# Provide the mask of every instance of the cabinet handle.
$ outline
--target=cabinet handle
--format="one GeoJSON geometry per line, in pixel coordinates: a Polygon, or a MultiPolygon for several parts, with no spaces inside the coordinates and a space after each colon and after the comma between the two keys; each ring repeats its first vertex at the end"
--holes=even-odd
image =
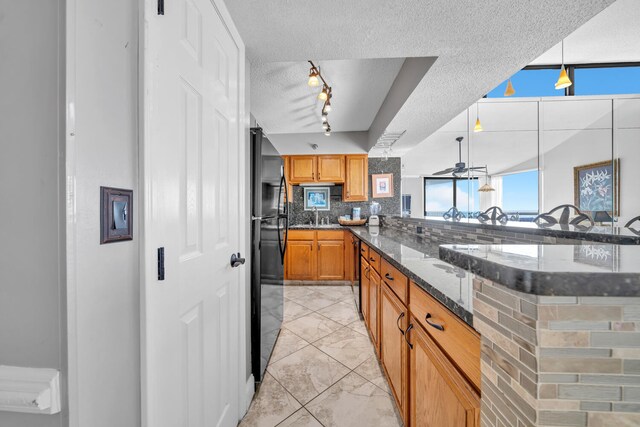
{"type": "Polygon", "coordinates": [[[372,261],[376,261],[377,260],[373,257],[370,257],[371,262],[372,261]]]}
{"type": "Polygon", "coordinates": [[[394,281],[394,278],[392,276],[391,277],[389,273],[386,273],[385,276],[386,279],[392,281],[394,281]]]}
{"type": "Polygon", "coordinates": [[[402,312],[397,319],[397,326],[402,335],[406,334],[405,333],[401,328],[399,323],[401,319],[406,315],[404,314],[406,313],[402,312]]]}
{"type": "Polygon", "coordinates": [[[428,320],[433,317],[432,316],[430,313],[427,313],[425,317],[426,322],[432,327],[441,331],[443,331],[445,330],[443,325],[433,323],[428,320]]]}
{"type": "Polygon", "coordinates": [[[318,251],[320,251],[321,247],[319,241],[318,244],[318,251]]]}
{"type": "Polygon", "coordinates": [[[413,327],[413,324],[410,324],[404,332],[404,338],[410,349],[413,349],[413,345],[409,342],[408,337],[408,335],[410,331],[413,327]]]}

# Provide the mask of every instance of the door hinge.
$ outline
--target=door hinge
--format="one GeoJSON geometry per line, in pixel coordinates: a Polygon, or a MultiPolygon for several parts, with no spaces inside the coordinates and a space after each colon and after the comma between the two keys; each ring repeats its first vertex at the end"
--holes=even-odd
{"type": "Polygon", "coordinates": [[[165,280],[164,254],[164,247],[161,247],[157,249],[157,272],[158,280],[161,281],[165,280]]]}
{"type": "Polygon", "coordinates": [[[164,0],[158,0],[157,7],[157,11],[158,15],[164,15],[164,0]]]}

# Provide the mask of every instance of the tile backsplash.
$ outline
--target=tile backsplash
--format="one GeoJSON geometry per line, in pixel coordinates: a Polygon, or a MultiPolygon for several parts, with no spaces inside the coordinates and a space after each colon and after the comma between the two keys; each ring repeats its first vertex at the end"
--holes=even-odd
{"type": "MultiPolygon", "coordinates": [[[[369,188],[369,201],[365,202],[342,202],[342,186],[336,186],[330,187],[331,197],[329,211],[319,211],[319,218],[329,218],[330,223],[337,223],[339,216],[346,215],[351,215],[353,207],[361,207],[361,217],[369,217],[369,206],[372,200],[379,203],[381,207],[380,215],[400,215],[401,209],[401,158],[388,158],[386,161],[382,158],[369,158],[369,168],[368,172],[369,188]],[[371,193],[371,174],[393,173],[394,177],[394,196],[387,198],[379,198],[373,199],[371,193]]],[[[304,211],[304,187],[294,185],[292,201],[290,205],[290,223],[293,225],[309,223],[310,220],[314,220],[315,214],[311,211],[304,211]]],[[[322,187],[321,183],[317,187],[322,187]]]]}

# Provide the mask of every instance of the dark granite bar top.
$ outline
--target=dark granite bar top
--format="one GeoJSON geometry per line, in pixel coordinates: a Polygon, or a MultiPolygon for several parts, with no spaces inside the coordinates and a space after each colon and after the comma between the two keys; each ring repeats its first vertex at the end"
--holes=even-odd
{"type": "Polygon", "coordinates": [[[471,275],[463,269],[451,265],[439,259],[439,244],[426,238],[384,227],[360,227],[346,227],[354,234],[368,245],[376,250],[390,263],[468,324],[473,327],[472,290],[471,275]]]}
{"type": "Polygon", "coordinates": [[[582,245],[441,245],[439,251],[440,259],[512,289],[525,293],[547,296],[617,296],[621,297],[640,296],[640,245],[584,244],[582,245]]]}
{"type": "Polygon", "coordinates": [[[640,245],[640,230],[632,229],[615,225],[613,226],[582,226],[564,225],[542,226],[536,224],[532,222],[523,222],[511,221],[504,224],[489,222],[482,222],[475,219],[463,219],[459,221],[446,220],[438,217],[427,217],[425,218],[401,218],[405,221],[414,221],[428,224],[431,223],[439,225],[448,224],[479,229],[484,229],[499,230],[516,233],[520,233],[571,239],[593,241],[603,243],[610,243],[630,245],[640,245]]]}

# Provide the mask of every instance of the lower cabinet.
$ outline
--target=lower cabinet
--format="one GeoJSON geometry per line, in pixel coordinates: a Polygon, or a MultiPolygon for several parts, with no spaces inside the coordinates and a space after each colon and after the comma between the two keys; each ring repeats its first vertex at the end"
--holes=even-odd
{"type": "Polygon", "coordinates": [[[360,269],[361,269],[360,276],[361,307],[362,314],[366,324],[368,325],[369,319],[369,298],[370,276],[370,266],[365,258],[361,256],[360,269]]]}
{"type": "Polygon", "coordinates": [[[345,276],[345,269],[344,240],[318,240],[317,247],[318,251],[317,256],[317,280],[344,280],[345,276]]]}
{"type": "Polygon", "coordinates": [[[293,240],[289,239],[287,246],[286,259],[286,275],[288,280],[314,280],[316,269],[316,251],[314,249],[315,244],[313,240],[293,240]]]}
{"type": "Polygon", "coordinates": [[[480,427],[480,397],[413,317],[410,322],[413,326],[407,336],[411,343],[409,367],[410,397],[410,426],[439,427],[480,427]]]}
{"type": "Polygon", "coordinates": [[[380,286],[381,282],[379,274],[374,270],[373,264],[370,264],[370,268],[368,294],[369,317],[367,323],[376,352],[379,353],[380,346],[379,345],[379,336],[378,319],[380,286]]]}
{"type": "Polygon", "coordinates": [[[380,357],[391,389],[403,421],[407,426],[408,402],[408,393],[409,389],[408,378],[408,347],[404,336],[408,321],[408,313],[406,308],[399,299],[384,282],[380,294],[380,357]]]}

